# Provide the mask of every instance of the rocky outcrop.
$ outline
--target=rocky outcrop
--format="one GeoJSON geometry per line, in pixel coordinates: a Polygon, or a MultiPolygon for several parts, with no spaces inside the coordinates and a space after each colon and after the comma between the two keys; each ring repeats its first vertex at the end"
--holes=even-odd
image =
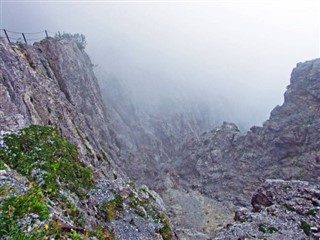
{"type": "MultiPolygon", "coordinates": [[[[320,164],[320,110],[320,59],[298,64],[292,73],[291,83],[286,92],[283,105],[276,107],[262,127],[253,127],[246,134],[242,133],[235,124],[225,122],[221,127],[200,134],[211,126],[209,122],[199,109],[177,109],[165,115],[161,110],[148,110],[139,108],[131,102],[130,95],[117,81],[105,82],[103,98],[89,58],[74,42],[49,38],[32,46],[0,43],[0,153],[5,162],[0,161],[0,191],[6,195],[0,201],[10,203],[10,196],[15,196],[15,201],[36,195],[46,213],[52,213],[45,222],[31,213],[23,217],[17,226],[25,223],[33,229],[59,221],[60,230],[67,231],[73,229],[81,235],[88,229],[94,231],[95,237],[101,233],[94,227],[101,226],[109,231],[103,232],[105,238],[112,236],[121,239],[169,239],[174,236],[160,196],[146,187],[139,188],[130,182],[127,176],[158,190],[169,207],[172,220],[176,225],[176,236],[182,239],[268,238],[273,239],[297,237],[316,239],[318,235],[318,191],[320,164]],[[73,183],[61,180],[57,173],[58,191],[85,220],[82,224],[71,218],[72,211],[63,216],[66,206],[61,199],[52,199],[51,190],[43,187],[44,176],[57,169],[63,153],[54,151],[54,158],[45,159],[49,165],[39,157],[28,167],[20,169],[13,160],[30,159],[28,154],[40,154],[43,149],[32,148],[21,139],[23,148],[17,155],[14,143],[10,150],[6,136],[21,137],[31,124],[53,126],[77,148],[77,160],[72,162],[81,162],[80,168],[84,176],[93,176],[94,187],[79,189],[83,198],[69,191],[73,183]],[[213,231],[230,220],[230,211],[238,206],[250,207],[250,197],[253,210],[237,210],[235,220],[239,222],[227,226],[213,236],[213,231]],[[313,186],[303,182],[268,181],[251,197],[253,191],[268,178],[296,179],[309,181],[313,186]],[[49,168],[44,171],[39,167],[44,165],[49,168]],[[33,184],[39,184],[39,190],[33,188],[33,184]]],[[[1,210],[12,211],[11,205],[0,204],[1,210]]],[[[46,146],[50,149],[51,137],[48,137],[46,146]]],[[[83,178],[78,176],[73,179],[81,182],[83,178]]]]}
{"type": "Polygon", "coordinates": [[[88,234],[100,239],[171,239],[173,235],[170,222],[161,199],[156,193],[146,188],[134,187],[120,168],[118,139],[112,126],[110,118],[102,100],[97,80],[92,70],[93,66],[87,54],[73,41],[59,40],[48,38],[32,46],[21,44],[10,44],[0,41],[0,196],[0,209],[1,227],[0,236],[8,237],[6,229],[12,225],[17,227],[17,234],[38,238],[49,237],[67,238],[78,234],[81,238],[88,234]],[[25,199],[35,199],[29,204],[35,204],[35,211],[30,206],[27,210],[18,204],[25,199]],[[5,218],[6,212],[19,208],[19,214],[15,211],[10,218],[5,218]],[[47,230],[47,235],[31,235],[43,233],[42,229],[47,230]],[[69,144],[67,140],[76,146],[76,150],[69,144]],[[73,185],[82,182],[81,186],[73,185]],[[66,170],[68,174],[61,174],[66,170]],[[42,127],[35,125],[48,125],[42,127]],[[10,139],[16,139],[13,143],[10,139]],[[21,221],[27,224],[21,225],[21,221]]]}
{"type": "Polygon", "coordinates": [[[314,186],[306,182],[300,181],[267,180],[254,194],[252,198],[252,210],[245,208],[238,209],[234,218],[235,222],[226,226],[222,229],[218,231],[212,239],[289,239],[320,239],[320,227],[319,223],[320,215],[320,190],[319,186],[314,186]]]}
{"type": "MultiPolygon", "coordinates": [[[[18,129],[33,124],[44,124],[56,126],[63,136],[67,136],[69,140],[77,146],[82,161],[98,170],[96,174],[105,175],[109,178],[113,177],[112,168],[117,167],[114,163],[112,167],[105,165],[105,161],[99,161],[97,154],[109,150],[105,141],[109,136],[109,131],[107,127],[107,119],[98,84],[92,70],[92,65],[88,56],[78,48],[75,42],[69,42],[57,41],[51,37],[33,46],[25,45],[11,45],[1,42],[0,47],[1,56],[0,61],[0,98],[1,102],[0,111],[0,129],[4,131],[18,129]]],[[[121,174],[121,170],[116,169],[117,174],[121,174]]],[[[112,150],[107,152],[112,154],[112,150]]]]}
{"type": "Polygon", "coordinates": [[[230,211],[226,207],[232,210],[237,206],[249,206],[252,192],[267,178],[277,178],[306,180],[319,185],[320,158],[319,119],[320,59],[298,64],[292,73],[291,82],[286,92],[283,105],[276,107],[262,127],[253,127],[246,133],[242,133],[235,124],[226,122],[210,131],[210,125],[205,115],[198,109],[175,109],[175,112],[151,110],[133,104],[130,92],[115,78],[105,86],[116,85],[117,91],[103,90],[103,98],[106,104],[114,107],[112,116],[118,116],[117,121],[113,125],[117,133],[121,133],[121,139],[119,157],[128,163],[124,169],[128,174],[139,182],[144,183],[158,190],[170,207],[171,214],[177,228],[177,232],[182,238],[191,239],[200,237],[207,238],[213,230],[213,226],[223,223],[230,218],[230,211]],[[221,203],[224,207],[222,215],[218,214],[209,220],[211,227],[207,227],[205,214],[201,209],[221,209],[221,203]],[[197,224],[187,224],[193,221],[192,217],[181,212],[196,213],[192,216],[198,216],[197,224]],[[181,200],[182,196],[195,203],[192,206],[181,200]],[[132,163],[134,171],[128,166],[132,163]],[[204,204],[206,198],[212,199],[204,204]]]}
{"type": "Polygon", "coordinates": [[[206,195],[223,202],[231,201],[230,205],[248,206],[251,192],[267,178],[280,178],[288,180],[293,179],[305,180],[319,184],[320,158],[320,141],[319,134],[320,118],[319,103],[320,89],[320,59],[298,64],[292,73],[291,82],[285,94],[283,106],[278,106],[273,110],[269,119],[260,127],[252,127],[248,133],[242,134],[234,124],[226,123],[211,131],[203,133],[199,139],[191,139],[183,148],[182,157],[177,160],[178,164],[176,170],[182,180],[182,184],[191,188],[197,189],[206,195]]]}

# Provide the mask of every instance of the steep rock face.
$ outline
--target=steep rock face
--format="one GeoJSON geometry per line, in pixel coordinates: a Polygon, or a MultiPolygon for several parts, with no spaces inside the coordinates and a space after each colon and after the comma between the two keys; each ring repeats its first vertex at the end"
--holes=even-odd
{"type": "Polygon", "coordinates": [[[204,223],[206,210],[197,212],[201,219],[191,226],[186,222],[193,222],[192,218],[180,212],[195,212],[200,209],[221,209],[224,215],[219,217],[215,216],[210,219],[211,226],[223,223],[230,217],[230,211],[220,208],[221,204],[232,209],[236,206],[249,206],[249,201],[252,193],[266,178],[299,179],[319,183],[320,160],[319,117],[320,59],[298,64],[292,73],[291,82],[285,94],[284,104],[275,108],[272,112],[269,120],[264,123],[262,127],[252,127],[248,133],[242,133],[235,124],[225,123],[221,126],[210,131],[210,125],[204,114],[195,108],[190,111],[177,109],[170,114],[162,115],[158,109],[151,111],[135,105],[131,101],[130,93],[114,79],[111,85],[116,85],[117,91],[103,90],[103,97],[106,103],[113,107],[112,115],[117,117],[112,126],[121,136],[117,146],[119,146],[119,158],[128,163],[124,169],[128,174],[139,182],[147,184],[158,190],[170,207],[174,221],[182,238],[191,239],[201,236],[205,239],[213,230],[204,223]],[[194,206],[189,205],[187,200],[183,201],[181,196],[194,202],[194,206]],[[210,204],[204,204],[203,198],[211,198],[210,204]],[[193,195],[190,199],[186,192],[193,195]]]}
{"type": "Polygon", "coordinates": [[[306,182],[300,181],[267,180],[260,188],[255,191],[251,201],[253,209],[242,208],[237,211],[235,215],[235,223],[229,224],[215,234],[214,239],[319,239],[320,235],[320,228],[319,224],[320,212],[320,190],[319,186],[313,186],[306,182]]]}
{"type": "Polygon", "coordinates": [[[232,201],[231,205],[240,205],[247,206],[251,191],[267,178],[276,178],[305,180],[316,183],[320,182],[319,176],[320,168],[320,140],[319,136],[320,116],[320,104],[319,100],[320,92],[320,59],[298,64],[292,73],[291,82],[285,94],[285,100],[282,106],[277,106],[272,112],[269,120],[264,123],[262,127],[252,127],[247,134],[241,134],[234,124],[225,123],[220,127],[201,135],[199,139],[193,139],[184,145],[182,157],[177,160],[178,164],[176,169],[184,185],[197,189],[205,194],[221,201],[232,201]]]}
{"type": "MultiPolygon", "coordinates": [[[[91,61],[85,52],[79,49],[74,41],[58,41],[52,37],[30,46],[23,44],[19,45],[0,42],[0,152],[9,166],[0,161],[0,184],[1,192],[10,193],[0,200],[9,201],[12,194],[19,200],[21,193],[32,194],[30,185],[42,188],[43,177],[50,173],[48,169],[56,169],[59,163],[49,163],[55,159],[34,159],[36,166],[48,166],[47,170],[35,168],[30,170],[32,174],[25,174],[24,170],[13,164],[9,164],[10,159],[26,156],[30,160],[29,153],[40,153],[47,157],[45,150],[35,147],[22,147],[18,155],[13,153],[8,144],[6,136],[10,138],[15,135],[23,142],[25,130],[20,130],[32,124],[53,126],[73,144],[77,147],[78,155],[77,161],[81,161],[94,175],[94,186],[83,199],[69,192],[68,184],[59,186],[57,193],[58,199],[52,199],[51,195],[44,197],[41,191],[53,191],[45,189],[40,191],[42,200],[53,215],[49,215],[47,222],[58,221],[60,230],[67,229],[80,223],[69,216],[74,211],[80,212],[83,220],[82,226],[77,231],[83,233],[84,229],[94,230],[98,225],[108,236],[103,237],[114,237],[118,239],[170,239],[172,235],[170,222],[165,212],[164,204],[159,196],[147,188],[138,188],[128,182],[129,180],[119,167],[117,140],[113,128],[109,125],[110,119],[102,101],[97,80],[93,73],[91,61]],[[16,179],[27,177],[29,181],[18,184],[16,179]],[[66,201],[72,205],[72,209],[65,208],[61,201],[66,201]],[[11,186],[17,188],[15,192],[11,192],[11,186]]],[[[51,136],[43,141],[51,152],[51,136]]],[[[38,230],[39,224],[48,229],[48,225],[43,222],[29,228],[38,230]]],[[[59,150],[52,155],[60,161],[59,150]]],[[[55,130],[46,130],[56,136],[55,130]]],[[[41,132],[36,132],[34,136],[42,136],[41,132]]],[[[64,182],[60,179],[56,179],[58,183],[64,182]]],[[[22,199],[26,196],[21,194],[22,199]]],[[[1,218],[4,213],[0,212],[1,218]]]]}
{"type": "MultiPolygon", "coordinates": [[[[97,81],[91,69],[91,63],[87,55],[78,48],[74,42],[60,42],[50,38],[33,46],[23,45],[14,45],[10,46],[2,42],[0,46],[1,56],[0,63],[1,73],[0,77],[1,83],[0,94],[1,98],[0,115],[0,128],[5,131],[18,129],[31,124],[49,124],[57,127],[63,135],[68,137],[71,142],[77,145],[82,160],[87,164],[101,170],[98,174],[104,173],[111,179],[113,175],[111,169],[104,161],[99,161],[95,152],[99,152],[103,150],[108,150],[105,140],[109,134],[106,123],[107,122],[105,110],[101,98],[97,81]]],[[[122,173],[118,168],[117,172],[122,173]]]]}

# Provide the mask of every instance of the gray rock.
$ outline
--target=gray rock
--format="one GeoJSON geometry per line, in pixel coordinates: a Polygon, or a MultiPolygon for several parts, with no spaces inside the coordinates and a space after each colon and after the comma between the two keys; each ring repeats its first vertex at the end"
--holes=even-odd
{"type": "Polygon", "coordinates": [[[260,212],[255,211],[254,206],[251,211],[244,208],[237,210],[235,217],[235,222],[226,226],[222,229],[217,231],[212,239],[298,239],[317,239],[320,231],[319,226],[320,209],[314,207],[312,200],[315,196],[315,192],[319,191],[319,185],[313,186],[306,182],[298,181],[268,180],[254,193],[253,197],[262,194],[272,196],[272,204],[260,205],[260,212]]]}
{"type": "MultiPolygon", "coordinates": [[[[320,96],[320,59],[315,59],[298,65],[293,71],[291,77],[291,83],[286,92],[284,103],[273,110],[269,119],[260,127],[253,127],[245,134],[241,134],[235,125],[225,123],[220,127],[200,135],[199,139],[190,139],[186,142],[181,150],[181,154],[175,161],[175,170],[178,175],[179,183],[188,188],[196,189],[208,196],[223,201],[233,209],[235,205],[240,206],[248,206],[251,193],[266,179],[271,178],[296,179],[319,183],[320,160],[319,155],[320,134],[319,130],[320,122],[319,101],[317,96],[320,96]]],[[[257,195],[253,203],[259,211],[259,205],[271,204],[268,196],[257,195]]]]}
{"type": "MultiPolygon", "coordinates": [[[[32,124],[51,125],[57,128],[60,133],[77,146],[80,161],[93,170],[96,183],[96,188],[91,192],[87,199],[80,200],[66,189],[61,190],[60,194],[74,204],[83,217],[85,229],[93,229],[97,226],[106,227],[113,231],[118,239],[163,239],[159,233],[164,224],[158,219],[152,219],[147,216],[141,217],[129,203],[129,194],[137,192],[139,199],[143,198],[157,216],[165,209],[160,197],[155,193],[143,194],[133,186],[129,185],[129,179],[119,167],[121,163],[117,145],[120,140],[111,124],[112,120],[102,100],[99,85],[92,68],[93,64],[86,53],[78,47],[75,41],[59,41],[50,37],[32,46],[24,44],[10,44],[0,41],[0,147],[6,149],[3,139],[7,133],[19,133],[19,129],[26,127],[32,124]],[[116,218],[106,221],[101,214],[101,206],[106,202],[113,200],[118,195],[123,202],[123,209],[117,211],[116,218]],[[133,218],[135,225],[129,223],[133,218]],[[152,196],[152,201],[146,197],[152,196]]],[[[23,193],[29,189],[29,184],[24,177],[9,169],[0,172],[0,187],[6,185],[15,189],[9,193],[15,195],[23,193]]],[[[64,209],[59,207],[59,202],[47,200],[51,214],[49,217],[69,226],[73,225],[72,220],[64,216],[64,209]]],[[[26,227],[29,232],[37,220],[36,215],[32,214],[21,219],[19,224],[26,227]]],[[[33,169],[30,174],[37,179],[36,184],[42,185],[43,169],[33,169]]],[[[148,192],[147,187],[143,191],[148,192]]],[[[142,209],[147,213],[146,209],[142,209]]]]}

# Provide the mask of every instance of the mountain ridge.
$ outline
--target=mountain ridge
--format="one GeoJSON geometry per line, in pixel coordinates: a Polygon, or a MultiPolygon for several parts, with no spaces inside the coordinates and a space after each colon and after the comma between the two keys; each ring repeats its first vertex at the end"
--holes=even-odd
{"type": "MultiPolygon", "coordinates": [[[[224,122],[220,127],[208,130],[211,125],[201,109],[193,106],[166,114],[162,111],[145,111],[132,103],[130,93],[125,87],[108,81],[104,85],[96,78],[90,58],[75,42],[48,38],[32,46],[0,42],[0,156],[0,191],[6,193],[0,210],[5,211],[11,193],[17,202],[26,197],[34,196],[46,203],[43,215],[31,212],[23,216],[23,227],[34,229],[45,228],[54,229],[53,219],[47,213],[48,208],[58,220],[58,230],[67,235],[67,229],[73,228],[78,235],[87,230],[101,238],[94,226],[101,225],[106,239],[221,239],[229,237],[234,233],[242,235],[238,228],[251,229],[254,235],[268,237],[273,226],[262,226],[265,235],[258,232],[260,227],[248,220],[265,216],[266,221],[274,221],[263,212],[273,208],[279,208],[287,202],[269,200],[267,205],[252,198],[261,192],[268,198],[265,188],[271,189],[274,196],[292,194],[281,187],[288,186],[296,191],[309,191],[309,183],[297,188],[294,179],[307,181],[317,189],[320,182],[320,115],[320,59],[299,63],[292,73],[290,83],[284,96],[284,103],[273,110],[268,120],[260,127],[253,127],[246,133],[241,133],[236,124],[224,122]],[[89,178],[81,186],[81,178],[74,177],[75,182],[80,184],[79,191],[67,189],[73,184],[66,179],[60,183],[62,176],[53,179],[56,195],[52,195],[51,188],[41,184],[59,166],[61,158],[75,162],[74,168],[89,178]],[[253,214],[245,210],[236,213],[249,218],[236,217],[236,221],[247,222],[242,226],[228,227],[227,223],[231,221],[234,210],[240,207],[248,207],[253,204],[253,214]],[[70,155],[51,149],[53,139],[64,148],[70,149],[70,155]],[[77,222],[71,209],[76,209],[85,223],[77,222]],[[39,143],[43,142],[43,149],[33,145],[34,137],[39,137],[39,143]],[[270,178],[283,179],[289,182],[270,181],[264,182],[270,178]],[[137,187],[130,179],[149,186],[137,187]],[[24,166],[23,161],[34,160],[33,165],[24,166]],[[40,222],[34,220],[45,216],[47,220],[40,222]],[[261,205],[258,212],[254,212],[257,205],[261,205]],[[15,144],[20,144],[17,154],[15,144]],[[54,156],[47,159],[48,152],[54,156]],[[50,162],[55,157],[58,163],[50,162]],[[5,187],[9,184],[15,190],[5,187]],[[148,188],[157,190],[160,195],[148,188]],[[12,160],[19,162],[16,166],[12,160]],[[9,139],[17,139],[15,143],[9,139]],[[33,189],[34,184],[39,188],[33,189]]],[[[313,236],[317,236],[316,224],[319,211],[313,211],[311,215],[295,216],[298,235],[309,236],[303,228],[310,226],[313,236]],[[301,221],[308,222],[301,228],[301,221]]],[[[316,192],[308,206],[317,203],[320,198],[316,192]]],[[[290,202],[292,208],[298,209],[299,202],[290,202]]],[[[287,216],[289,212],[280,210],[282,216],[287,216]]],[[[278,229],[287,224],[279,222],[278,229]]],[[[292,233],[284,234],[289,240],[292,233]]]]}
{"type": "Polygon", "coordinates": [[[116,138],[112,134],[112,127],[108,125],[110,120],[102,100],[98,83],[92,69],[93,66],[87,54],[72,40],[57,40],[50,37],[33,45],[0,43],[0,127],[1,131],[0,166],[0,207],[1,237],[40,239],[44,237],[52,238],[93,239],[168,239],[173,237],[172,227],[164,205],[158,194],[145,186],[137,187],[122,171],[117,156],[116,138]],[[6,214],[11,209],[17,209],[7,219],[6,214]],[[26,204],[18,204],[22,201],[26,204]]]}
{"type": "MultiPolygon", "coordinates": [[[[151,154],[140,157],[139,150],[134,153],[138,160],[137,165],[144,164],[155,167],[159,173],[156,178],[152,177],[145,177],[140,171],[132,173],[138,176],[131,176],[148,185],[158,190],[173,212],[173,220],[178,228],[184,229],[185,220],[179,216],[182,211],[189,211],[187,201],[181,201],[181,196],[186,196],[185,192],[193,192],[195,197],[193,199],[197,205],[202,197],[208,197],[214,201],[209,208],[216,209],[221,203],[230,210],[224,210],[225,219],[229,219],[236,207],[241,206],[250,207],[251,194],[267,179],[273,178],[305,180],[315,184],[319,184],[319,116],[319,88],[320,60],[317,59],[298,64],[292,72],[290,83],[284,95],[284,101],[281,106],[277,106],[271,111],[269,119],[260,127],[254,126],[246,133],[242,133],[235,124],[225,122],[220,126],[201,133],[202,126],[187,115],[183,113],[172,120],[170,115],[153,114],[144,113],[139,116],[133,114],[135,119],[143,123],[143,119],[148,119],[142,130],[152,132],[151,136],[145,135],[146,139],[155,138],[160,146],[165,146],[162,151],[171,158],[161,158],[156,145],[146,145],[151,154]],[[198,131],[196,137],[191,130],[183,132],[189,122],[198,131]]],[[[194,230],[201,232],[204,224],[193,224],[194,230]]],[[[221,224],[221,218],[212,223],[212,225],[221,224]]],[[[137,129],[128,127],[132,133],[137,129]]],[[[202,214],[203,219],[206,219],[204,210],[202,214]]],[[[107,94],[103,94],[104,99],[108,98],[107,94]]],[[[123,169],[130,175],[130,171],[123,169]]],[[[125,111],[124,105],[121,111],[125,111]]],[[[210,221],[216,217],[211,217],[210,221]]]]}

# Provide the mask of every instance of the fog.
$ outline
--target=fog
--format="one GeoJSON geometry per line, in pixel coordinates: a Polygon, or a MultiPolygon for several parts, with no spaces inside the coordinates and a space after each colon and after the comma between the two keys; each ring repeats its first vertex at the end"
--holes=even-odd
{"type": "Polygon", "coordinates": [[[214,114],[218,114],[220,119],[235,122],[245,129],[254,124],[259,125],[268,118],[271,110],[277,105],[283,103],[283,94],[289,82],[290,74],[296,63],[319,57],[319,13],[320,5],[318,0],[284,1],[240,1],[152,1],[131,2],[127,1],[95,1],[91,2],[71,1],[1,1],[1,28],[24,32],[32,32],[46,29],[51,32],[61,31],[85,34],[88,44],[86,49],[98,71],[106,72],[122,81],[132,93],[137,103],[155,107],[172,101],[183,107],[202,105],[214,114]]]}

